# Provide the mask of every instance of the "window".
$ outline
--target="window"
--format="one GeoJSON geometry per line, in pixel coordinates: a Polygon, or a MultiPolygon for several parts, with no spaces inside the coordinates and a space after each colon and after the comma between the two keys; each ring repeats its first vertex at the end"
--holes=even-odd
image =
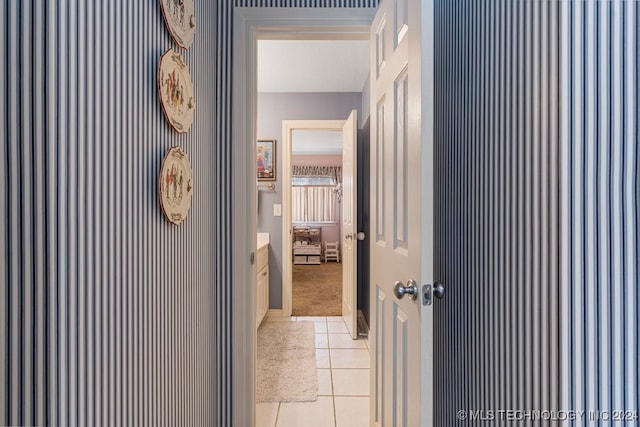
{"type": "Polygon", "coordinates": [[[336,222],[337,196],[333,185],[320,186],[312,185],[294,185],[292,188],[292,222],[299,222],[312,223],[321,222],[336,222]]]}
{"type": "Polygon", "coordinates": [[[333,178],[329,176],[292,176],[292,186],[332,186],[336,184],[333,178]]]}

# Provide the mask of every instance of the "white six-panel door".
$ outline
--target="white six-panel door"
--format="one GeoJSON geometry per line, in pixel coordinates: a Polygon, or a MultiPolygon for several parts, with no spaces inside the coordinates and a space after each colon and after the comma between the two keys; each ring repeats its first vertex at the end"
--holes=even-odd
{"type": "Polygon", "coordinates": [[[371,274],[370,278],[371,312],[371,410],[372,426],[431,426],[433,421],[431,364],[432,354],[432,306],[422,305],[421,284],[433,283],[433,187],[432,100],[428,99],[432,92],[431,52],[427,32],[432,29],[432,0],[382,0],[371,28],[371,192],[371,274]],[[416,281],[419,295],[414,301],[408,294],[401,298],[394,295],[394,286],[398,281],[405,285],[412,279],[416,281]]]}

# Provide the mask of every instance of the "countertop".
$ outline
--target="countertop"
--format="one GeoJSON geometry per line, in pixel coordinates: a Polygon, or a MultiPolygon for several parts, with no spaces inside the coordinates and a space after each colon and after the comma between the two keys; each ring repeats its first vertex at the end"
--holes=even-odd
{"type": "Polygon", "coordinates": [[[259,249],[269,244],[270,240],[270,236],[269,233],[257,233],[257,249],[259,249]]]}

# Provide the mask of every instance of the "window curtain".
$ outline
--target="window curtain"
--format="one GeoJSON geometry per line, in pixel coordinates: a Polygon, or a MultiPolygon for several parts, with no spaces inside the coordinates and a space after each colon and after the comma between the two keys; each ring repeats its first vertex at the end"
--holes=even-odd
{"type": "Polygon", "coordinates": [[[336,184],[342,183],[342,171],[340,166],[293,166],[292,176],[303,176],[307,177],[318,176],[329,176],[333,179],[336,184]]]}
{"type": "Polygon", "coordinates": [[[337,200],[336,194],[333,187],[323,186],[294,186],[292,189],[292,218],[293,222],[336,222],[335,216],[337,200]]]}
{"type": "Polygon", "coordinates": [[[335,186],[332,190],[335,195],[338,202],[341,202],[342,196],[342,168],[339,166],[293,166],[292,175],[297,176],[313,177],[314,176],[330,176],[333,180],[335,186]]]}

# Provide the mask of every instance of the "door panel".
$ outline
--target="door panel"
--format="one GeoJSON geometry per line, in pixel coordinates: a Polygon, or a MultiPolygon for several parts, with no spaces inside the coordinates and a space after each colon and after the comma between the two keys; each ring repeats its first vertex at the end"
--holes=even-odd
{"type": "Polygon", "coordinates": [[[377,28],[374,39],[375,41],[375,61],[376,77],[379,77],[382,72],[382,70],[386,64],[386,59],[387,51],[386,47],[387,39],[386,33],[387,29],[386,22],[386,14],[382,14],[381,18],[377,24],[377,28]]]}
{"type": "Polygon", "coordinates": [[[396,304],[394,304],[393,323],[394,321],[393,336],[393,378],[394,382],[393,397],[393,407],[394,414],[393,418],[398,426],[407,426],[407,404],[410,398],[408,394],[408,383],[407,370],[410,357],[409,350],[408,328],[409,316],[396,304]]]}
{"type": "Polygon", "coordinates": [[[395,6],[395,18],[396,40],[396,45],[400,43],[406,34],[408,30],[408,0],[394,0],[395,6]]]}
{"type": "Polygon", "coordinates": [[[348,329],[353,339],[357,339],[357,242],[356,238],[357,230],[357,183],[356,179],[357,145],[357,111],[353,110],[343,126],[343,135],[342,139],[343,147],[343,168],[342,221],[343,280],[342,299],[342,314],[348,329]]]}
{"type": "MultiPolygon", "coordinates": [[[[374,181],[376,196],[371,200],[377,200],[374,207],[375,217],[376,217],[374,230],[376,230],[376,243],[383,246],[386,244],[385,227],[385,208],[386,204],[385,179],[386,175],[382,174],[375,174],[372,178],[374,181]]],[[[377,107],[377,124],[375,134],[375,155],[371,157],[376,159],[376,167],[380,170],[384,170],[385,155],[384,157],[385,149],[384,127],[385,119],[385,99],[383,97],[377,107]]]]}
{"type": "Polygon", "coordinates": [[[399,249],[406,253],[408,249],[408,217],[408,196],[407,192],[408,188],[407,164],[408,134],[407,103],[408,71],[405,67],[401,72],[394,84],[395,97],[394,119],[395,131],[395,135],[393,139],[394,145],[394,174],[393,178],[394,186],[394,210],[393,214],[394,234],[394,248],[399,249]]]}
{"type": "Polygon", "coordinates": [[[383,400],[386,395],[384,376],[385,354],[383,350],[386,344],[385,328],[381,327],[386,309],[386,293],[377,286],[375,294],[375,303],[372,312],[372,326],[371,346],[375,351],[373,352],[379,356],[376,364],[372,364],[373,375],[371,375],[372,383],[372,418],[376,426],[381,424],[384,417],[384,405],[383,400]]]}
{"type": "Polygon", "coordinates": [[[371,308],[372,389],[371,421],[376,426],[432,426],[432,371],[429,364],[432,358],[432,306],[422,306],[420,298],[398,297],[394,294],[394,284],[399,281],[406,285],[411,278],[419,285],[433,282],[433,206],[431,202],[433,195],[433,159],[431,118],[423,114],[427,90],[432,71],[423,66],[427,44],[423,39],[428,32],[422,30],[423,22],[430,23],[429,1],[382,0],[371,28],[371,71],[372,93],[371,99],[372,129],[371,179],[374,184],[371,203],[372,217],[375,239],[371,239],[371,308]]]}

